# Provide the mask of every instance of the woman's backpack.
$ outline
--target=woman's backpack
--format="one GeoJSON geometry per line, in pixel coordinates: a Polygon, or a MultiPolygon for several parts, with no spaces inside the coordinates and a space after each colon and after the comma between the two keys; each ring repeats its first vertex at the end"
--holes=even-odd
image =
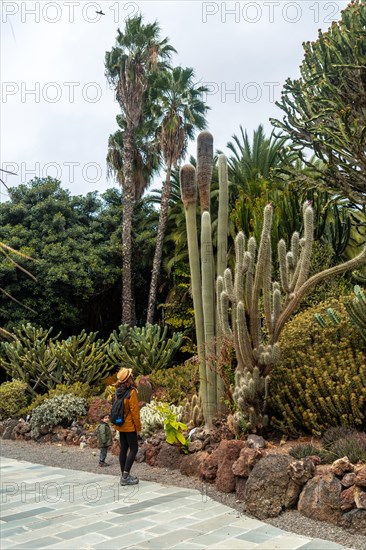
{"type": "Polygon", "coordinates": [[[126,389],[122,394],[120,391],[118,396],[113,403],[110,415],[110,421],[112,424],[121,427],[124,422],[124,400],[130,397],[131,392],[133,388],[131,387],[126,389]]]}

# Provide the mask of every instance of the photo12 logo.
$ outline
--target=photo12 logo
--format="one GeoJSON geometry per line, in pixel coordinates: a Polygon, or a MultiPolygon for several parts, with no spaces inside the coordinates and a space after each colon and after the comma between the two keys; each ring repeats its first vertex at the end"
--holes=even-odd
{"type": "Polygon", "coordinates": [[[75,183],[79,179],[92,184],[99,183],[103,177],[103,171],[100,165],[95,162],[90,162],[83,164],[73,161],[66,161],[62,163],[54,162],[48,162],[44,164],[36,162],[31,166],[25,162],[18,163],[17,162],[3,162],[1,168],[5,171],[2,175],[2,181],[7,185],[9,180],[9,186],[14,184],[14,177],[7,174],[8,173],[16,174],[21,181],[16,182],[24,184],[33,178],[45,178],[50,177],[62,181],[66,181],[69,183],[75,183]]]}
{"type": "Polygon", "coordinates": [[[23,103],[31,102],[36,103],[57,103],[61,101],[65,101],[69,103],[73,103],[77,100],[81,100],[89,103],[96,103],[100,101],[103,95],[103,90],[101,85],[97,82],[88,82],[84,83],[76,82],[64,82],[60,83],[52,81],[43,83],[39,82],[21,82],[10,81],[1,83],[1,103],[7,103],[16,99],[23,103]]]}
{"type": "Polygon", "coordinates": [[[305,14],[310,14],[315,23],[331,23],[339,18],[342,7],[342,2],[310,1],[295,2],[291,1],[258,1],[238,2],[202,2],[202,7],[201,14],[203,23],[217,22],[226,23],[230,22],[241,23],[257,23],[260,21],[274,23],[281,20],[293,24],[299,22],[305,14]]]}
{"type": "Polygon", "coordinates": [[[96,482],[91,482],[86,484],[82,484],[73,481],[61,483],[51,481],[44,483],[38,482],[32,483],[20,482],[22,483],[8,482],[1,483],[1,504],[10,503],[14,500],[23,503],[38,503],[42,502],[51,503],[56,503],[62,501],[73,503],[80,500],[86,503],[95,503],[106,497],[111,501],[116,502],[131,503],[131,504],[139,502],[137,495],[139,491],[138,485],[121,487],[117,482],[111,485],[100,484],[96,482]]]}
{"type": "Polygon", "coordinates": [[[279,82],[264,82],[260,83],[252,81],[247,83],[235,82],[203,82],[202,85],[206,87],[207,91],[202,94],[203,101],[207,102],[210,96],[219,96],[221,103],[233,102],[238,103],[243,102],[252,103],[256,103],[262,100],[273,104],[276,100],[276,92],[279,94],[281,83],[279,82]]]}
{"type": "Polygon", "coordinates": [[[23,23],[35,22],[36,23],[45,22],[53,24],[57,23],[63,20],[72,23],[81,19],[86,22],[94,24],[102,20],[104,16],[112,17],[114,23],[120,23],[131,17],[140,13],[139,5],[135,2],[121,2],[117,1],[105,8],[106,2],[72,1],[57,2],[53,1],[34,2],[28,1],[3,1],[0,3],[1,9],[1,19],[2,23],[7,23],[12,17],[16,16],[23,23]]]}

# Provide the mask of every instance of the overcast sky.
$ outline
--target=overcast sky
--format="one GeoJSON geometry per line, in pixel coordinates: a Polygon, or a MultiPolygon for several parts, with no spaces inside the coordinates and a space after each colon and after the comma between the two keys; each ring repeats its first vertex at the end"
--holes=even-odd
{"type": "MultiPolygon", "coordinates": [[[[194,67],[197,83],[208,85],[207,103],[211,108],[208,115],[208,129],[213,133],[215,149],[226,150],[226,144],[242,125],[251,136],[260,123],[264,124],[267,134],[271,131],[269,117],[281,118],[281,110],[275,105],[286,77],[297,78],[303,57],[302,41],[316,40],[318,28],[326,30],[333,20],[339,20],[341,10],[347,5],[347,1],[291,1],[269,0],[237,2],[165,1],[112,2],[108,1],[1,1],[1,126],[0,167],[17,172],[18,176],[8,176],[5,181],[11,186],[28,181],[35,176],[54,176],[61,180],[62,186],[77,195],[96,190],[102,192],[116,183],[107,180],[105,160],[109,135],[117,129],[115,118],[119,111],[113,92],[108,87],[104,73],[104,54],[114,46],[117,27],[123,28],[127,17],[141,13],[146,23],[158,20],[163,38],[167,36],[177,52],[172,61],[173,65],[194,67]],[[106,15],[96,15],[101,9],[106,15]]],[[[6,200],[6,189],[0,184],[1,200],[6,200]]],[[[192,143],[188,154],[194,154],[196,146],[192,143]]],[[[159,185],[160,178],[152,184],[151,189],[159,185]]]]}

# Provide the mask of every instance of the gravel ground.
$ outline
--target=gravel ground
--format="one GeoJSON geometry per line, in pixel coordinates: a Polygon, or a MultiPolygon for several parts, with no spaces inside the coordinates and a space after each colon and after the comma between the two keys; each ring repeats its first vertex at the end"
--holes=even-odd
{"type": "MultiPolygon", "coordinates": [[[[69,469],[82,470],[102,474],[120,475],[118,457],[109,454],[107,458],[110,466],[104,469],[98,468],[98,449],[92,449],[88,448],[82,449],[72,446],[62,446],[55,444],[40,444],[33,442],[26,442],[0,439],[0,456],[69,469]]],[[[310,537],[324,539],[336,542],[346,547],[356,550],[366,550],[366,536],[352,534],[346,530],[330,524],[309,519],[294,511],[282,513],[279,517],[267,520],[267,523],[287,531],[310,537]]],[[[143,480],[156,482],[171,485],[202,490],[211,498],[241,512],[243,508],[242,503],[237,501],[234,494],[225,494],[215,490],[214,486],[200,483],[197,479],[183,476],[178,471],[151,467],[144,463],[138,464],[133,465],[133,474],[138,476],[143,480]]]]}

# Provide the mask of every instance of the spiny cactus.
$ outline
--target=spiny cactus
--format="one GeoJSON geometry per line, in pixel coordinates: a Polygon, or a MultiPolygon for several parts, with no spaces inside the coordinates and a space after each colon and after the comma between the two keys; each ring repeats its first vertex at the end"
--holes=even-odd
{"type": "Polygon", "coordinates": [[[72,384],[79,381],[91,384],[98,384],[107,375],[111,368],[108,364],[106,356],[106,351],[107,343],[97,338],[97,332],[86,333],[83,329],[79,335],[70,337],[65,340],[50,344],[51,350],[53,350],[56,358],[61,366],[62,372],[63,383],[72,384]]]}
{"type": "Polygon", "coordinates": [[[234,278],[231,269],[226,269],[223,276],[217,278],[217,294],[220,323],[224,332],[233,339],[238,363],[234,399],[240,411],[245,415],[250,430],[262,430],[269,420],[266,415],[269,379],[270,372],[280,362],[280,350],[278,339],[285,324],[307,291],[322,280],[366,264],[366,248],[354,259],[314,275],[308,279],[313,240],[313,208],[306,202],[303,207],[304,235],[301,239],[298,233],[294,233],[291,240],[291,248],[287,252],[285,243],[282,239],[278,245],[281,284],[272,281],[271,243],[272,205],[267,205],[264,210],[264,222],[258,250],[256,241],[252,236],[247,243],[243,233],[238,234],[235,241],[236,260],[234,278]],[[281,295],[281,285],[284,295],[281,295]]]}
{"type": "Polygon", "coordinates": [[[189,401],[187,397],[183,405],[183,416],[185,421],[194,427],[197,427],[202,425],[204,419],[203,414],[201,399],[197,394],[194,394],[189,401]]]}
{"type": "Polygon", "coordinates": [[[159,325],[154,325],[148,324],[141,328],[122,325],[119,328],[119,334],[115,330],[111,336],[111,340],[108,349],[109,360],[112,365],[123,365],[133,369],[134,375],[142,374],[146,375],[158,369],[167,368],[171,362],[176,352],[179,348],[182,342],[182,333],[173,333],[172,338],[166,338],[167,332],[167,326],[162,330],[159,325]]]}
{"type": "Polygon", "coordinates": [[[360,332],[364,340],[366,341],[366,297],[364,292],[359,285],[355,285],[354,288],[355,298],[350,302],[346,302],[345,306],[351,320],[360,332]]]}
{"type": "MultiPolygon", "coordinates": [[[[195,312],[197,345],[200,365],[200,393],[205,421],[209,426],[222,407],[224,391],[224,385],[216,364],[219,356],[221,343],[220,332],[216,317],[215,280],[215,268],[212,241],[210,206],[210,194],[213,160],[213,136],[206,131],[199,134],[197,142],[197,175],[193,166],[185,165],[182,169],[180,175],[181,194],[185,210],[193,302],[195,312]],[[201,209],[201,241],[200,254],[198,245],[196,220],[197,204],[197,185],[199,190],[201,209]]],[[[228,185],[226,160],[223,154],[219,156],[219,200],[218,223],[217,274],[222,274],[226,265],[228,222],[228,185]]]]}
{"type": "MultiPolygon", "coordinates": [[[[364,292],[359,285],[354,285],[354,292],[355,296],[352,301],[345,302],[345,306],[351,322],[356,326],[364,340],[366,341],[366,297],[364,292]]],[[[332,308],[327,308],[327,315],[332,323],[336,325],[340,323],[340,318],[336,311],[332,308]]],[[[317,313],[314,316],[316,321],[323,327],[327,326],[324,318],[321,314],[317,313]]]]}
{"type": "Polygon", "coordinates": [[[37,328],[28,323],[13,331],[14,337],[13,341],[0,343],[5,355],[2,359],[2,366],[11,378],[20,380],[26,384],[28,393],[34,396],[39,391],[46,390],[54,387],[63,381],[62,370],[56,358],[54,349],[49,346],[58,336],[51,337],[52,327],[48,330],[41,328],[37,328]]]}

